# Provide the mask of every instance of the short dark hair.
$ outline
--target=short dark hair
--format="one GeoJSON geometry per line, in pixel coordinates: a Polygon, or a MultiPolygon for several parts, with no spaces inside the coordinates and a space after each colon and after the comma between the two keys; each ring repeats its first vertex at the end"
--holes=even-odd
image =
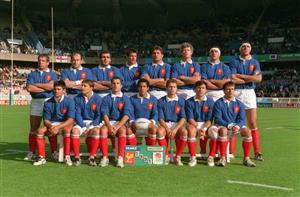
{"type": "Polygon", "coordinates": [[[156,45],[152,48],[151,52],[152,54],[155,50],[159,50],[163,55],[164,52],[162,47],[157,45],[156,45]]]}
{"type": "Polygon", "coordinates": [[[122,79],[119,77],[116,76],[111,79],[111,83],[115,80],[117,79],[120,80],[121,84],[122,84],[122,79]]]}
{"type": "Polygon", "coordinates": [[[71,61],[75,55],[79,55],[82,60],[83,58],[83,57],[82,53],[78,52],[73,52],[71,55],[71,61]]]}
{"type": "Polygon", "coordinates": [[[103,54],[109,54],[111,57],[111,53],[107,50],[104,50],[100,52],[99,57],[100,58],[101,58],[103,54]]]}
{"type": "Polygon", "coordinates": [[[135,53],[137,54],[139,52],[137,50],[133,48],[128,48],[130,49],[126,49],[126,53],[125,51],[126,57],[129,57],[130,54],[135,53]]]}
{"type": "Polygon", "coordinates": [[[194,86],[194,88],[195,90],[198,86],[205,85],[206,89],[207,88],[207,84],[204,80],[200,80],[196,82],[194,86]]]}
{"type": "Polygon", "coordinates": [[[38,59],[42,58],[46,58],[47,62],[51,61],[50,60],[49,55],[47,54],[40,54],[39,56],[38,54],[38,59]]]}
{"type": "Polygon", "coordinates": [[[66,89],[66,86],[64,81],[62,80],[58,80],[60,81],[55,81],[54,84],[54,88],[57,87],[63,87],[61,88],[66,89]]]}
{"type": "Polygon", "coordinates": [[[87,84],[91,87],[94,88],[94,82],[95,81],[91,80],[86,79],[88,80],[84,80],[83,79],[82,84],[84,83],[87,84]]]}
{"type": "Polygon", "coordinates": [[[223,89],[224,91],[227,87],[232,86],[235,88],[235,83],[231,81],[226,82],[223,86],[223,89]]]}
{"type": "Polygon", "coordinates": [[[177,86],[177,81],[175,79],[171,78],[172,79],[168,79],[166,83],[166,87],[171,83],[175,83],[177,86]]]}
{"type": "Polygon", "coordinates": [[[150,85],[149,81],[146,79],[143,78],[139,80],[137,85],[140,86],[141,83],[146,83],[148,88],[150,85]]]}

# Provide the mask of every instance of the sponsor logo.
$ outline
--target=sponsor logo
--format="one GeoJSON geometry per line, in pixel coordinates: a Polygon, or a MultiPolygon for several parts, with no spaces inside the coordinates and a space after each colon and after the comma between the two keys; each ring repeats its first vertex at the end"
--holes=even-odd
{"type": "Polygon", "coordinates": [[[61,112],[64,116],[67,112],[67,109],[68,108],[64,107],[61,109],[61,112]]]}
{"type": "Polygon", "coordinates": [[[114,76],[114,71],[109,71],[108,73],[108,77],[111,78],[115,77],[114,76]]]}
{"type": "Polygon", "coordinates": [[[203,111],[203,112],[207,113],[209,111],[209,107],[207,105],[203,105],[202,109],[203,111]]]}
{"type": "Polygon", "coordinates": [[[166,72],[167,71],[163,68],[161,69],[160,70],[160,75],[165,76],[166,72]]]}
{"type": "Polygon", "coordinates": [[[195,69],[192,65],[189,69],[190,73],[193,74],[194,74],[195,70],[195,69]]]}
{"type": "Polygon", "coordinates": [[[163,153],[161,152],[153,152],[153,157],[152,161],[153,159],[153,164],[157,165],[162,164],[163,164],[163,153]]]}
{"type": "Polygon", "coordinates": [[[86,73],[85,72],[81,72],[80,76],[82,80],[83,78],[83,80],[86,79],[86,73]]]}
{"type": "Polygon", "coordinates": [[[220,75],[222,74],[222,69],[220,68],[217,69],[217,74],[220,75]]]}
{"type": "Polygon", "coordinates": [[[234,112],[237,113],[238,113],[240,109],[239,106],[234,106],[234,112]]]}
{"type": "Polygon", "coordinates": [[[254,70],[254,64],[250,64],[249,67],[250,72],[253,72],[254,70]]]}
{"type": "Polygon", "coordinates": [[[124,106],[124,103],[120,101],[121,102],[118,102],[117,106],[119,110],[122,110],[124,106]]]}
{"type": "Polygon", "coordinates": [[[95,111],[97,107],[95,103],[92,103],[91,106],[91,111],[95,111]]]}
{"type": "Polygon", "coordinates": [[[50,81],[51,80],[51,76],[52,75],[48,74],[45,76],[45,80],[50,81]]]}
{"type": "Polygon", "coordinates": [[[124,163],[127,164],[133,164],[135,160],[134,153],[135,152],[125,152],[124,157],[124,163]]]}
{"type": "Polygon", "coordinates": [[[150,101],[147,105],[147,109],[151,110],[153,107],[153,103],[151,102],[150,101]]]}
{"type": "Polygon", "coordinates": [[[149,151],[154,152],[152,151],[156,152],[163,151],[163,147],[155,146],[157,147],[147,146],[147,151],[149,151]]]}
{"type": "Polygon", "coordinates": [[[177,105],[175,108],[175,113],[178,114],[180,113],[181,109],[181,107],[177,105]]]}

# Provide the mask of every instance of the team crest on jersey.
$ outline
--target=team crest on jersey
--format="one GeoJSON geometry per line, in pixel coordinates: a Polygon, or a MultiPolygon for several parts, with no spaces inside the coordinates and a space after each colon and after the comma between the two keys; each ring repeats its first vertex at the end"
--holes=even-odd
{"type": "Polygon", "coordinates": [[[81,74],[80,75],[82,80],[85,80],[86,78],[86,73],[85,72],[81,72],[81,74]]]}
{"type": "Polygon", "coordinates": [[[194,74],[195,70],[195,69],[192,65],[189,69],[190,73],[193,74],[194,74]]]}
{"type": "Polygon", "coordinates": [[[67,112],[67,109],[68,108],[64,107],[61,109],[61,112],[64,116],[67,112]]]}
{"type": "Polygon", "coordinates": [[[240,109],[239,106],[234,106],[234,112],[237,113],[238,113],[240,109]]]}
{"type": "Polygon", "coordinates": [[[108,73],[108,77],[111,78],[115,77],[114,76],[114,71],[109,71],[108,73]]]}
{"type": "Polygon", "coordinates": [[[153,106],[153,104],[154,103],[150,102],[147,104],[147,109],[152,110],[153,106]]]}
{"type": "Polygon", "coordinates": [[[217,69],[217,74],[220,75],[222,74],[222,69],[220,68],[217,69]]]}
{"type": "Polygon", "coordinates": [[[209,111],[209,107],[207,105],[203,105],[202,109],[203,111],[203,112],[207,113],[209,111]]]}
{"type": "Polygon", "coordinates": [[[180,113],[181,109],[181,108],[178,104],[175,108],[175,113],[178,114],[180,113]]]}
{"type": "Polygon", "coordinates": [[[125,152],[124,159],[124,163],[127,164],[133,164],[135,160],[134,153],[135,152],[125,152]]]}
{"type": "Polygon", "coordinates": [[[160,75],[165,76],[166,72],[167,71],[163,68],[161,69],[160,70],[160,75]]]}
{"type": "Polygon", "coordinates": [[[140,73],[137,69],[134,73],[134,77],[139,77],[140,75],[140,73]]]}
{"type": "Polygon", "coordinates": [[[45,80],[50,81],[51,80],[51,76],[52,75],[48,74],[45,76],[45,80]]]}
{"type": "Polygon", "coordinates": [[[118,102],[117,106],[119,110],[122,110],[124,106],[124,103],[120,101],[121,102],[118,102]]]}
{"type": "Polygon", "coordinates": [[[254,64],[249,64],[249,68],[250,72],[253,72],[254,70],[254,64]]]}
{"type": "Polygon", "coordinates": [[[95,103],[92,103],[91,106],[91,111],[95,111],[97,107],[95,103]]]}

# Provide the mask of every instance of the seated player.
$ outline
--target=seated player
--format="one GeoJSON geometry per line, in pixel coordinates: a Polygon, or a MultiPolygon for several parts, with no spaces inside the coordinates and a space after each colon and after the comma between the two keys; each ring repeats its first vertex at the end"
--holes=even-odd
{"type": "Polygon", "coordinates": [[[159,126],[157,131],[158,137],[158,144],[161,146],[165,146],[166,150],[166,165],[168,165],[170,161],[170,156],[168,150],[168,144],[166,138],[173,140],[176,137],[176,152],[175,161],[176,165],[182,166],[183,164],[181,161],[181,155],[185,147],[187,140],[187,131],[185,127],[186,118],[185,111],[185,100],[177,95],[177,83],[175,79],[169,79],[166,84],[167,90],[167,95],[158,100],[158,114],[160,126],[159,126]]]}
{"type": "Polygon", "coordinates": [[[44,135],[52,136],[56,136],[60,132],[62,132],[64,136],[64,153],[65,163],[69,166],[73,165],[70,156],[70,135],[73,125],[75,117],[75,106],[74,102],[71,98],[64,96],[66,88],[64,81],[58,81],[54,83],[54,96],[45,102],[43,115],[44,121],[44,127],[38,129],[36,136],[37,136],[36,140],[38,152],[38,159],[32,164],[37,166],[42,165],[46,163],[45,154],[45,142],[44,135]]]}
{"type": "Polygon", "coordinates": [[[138,82],[138,87],[139,93],[135,95],[130,98],[133,109],[134,115],[133,119],[129,121],[129,127],[127,127],[127,144],[132,145],[136,145],[137,143],[136,137],[138,137],[134,135],[136,134],[137,130],[141,130],[143,133],[143,135],[147,135],[146,140],[146,144],[150,146],[155,145],[156,143],[156,133],[157,129],[156,125],[158,121],[157,104],[157,99],[153,96],[148,93],[149,87],[149,82],[145,79],[140,79],[138,82]],[[147,124],[147,128],[139,128],[139,123],[147,124]]]}
{"type": "Polygon", "coordinates": [[[103,157],[100,162],[100,166],[103,167],[107,166],[109,162],[108,153],[108,135],[113,136],[118,136],[118,150],[117,167],[124,168],[123,155],[124,149],[126,145],[126,124],[128,120],[132,117],[132,106],[129,98],[121,93],[122,85],[122,80],[118,77],[114,77],[111,81],[112,93],[104,97],[102,103],[101,108],[101,112],[103,119],[104,125],[100,129],[100,145],[103,157]]]}
{"type": "Polygon", "coordinates": [[[94,82],[90,80],[83,80],[82,83],[82,93],[74,98],[76,111],[76,117],[75,115],[76,124],[73,128],[71,136],[71,141],[75,157],[74,161],[74,165],[78,167],[81,163],[80,154],[80,135],[86,135],[86,142],[88,147],[89,157],[89,165],[93,166],[97,165],[94,157],[99,146],[100,131],[101,119],[101,114],[100,109],[102,101],[101,97],[93,92],[94,82]]]}
{"type": "Polygon", "coordinates": [[[245,111],[245,107],[243,103],[235,98],[234,93],[235,95],[235,85],[232,81],[225,83],[223,88],[225,96],[219,99],[215,102],[213,115],[215,120],[215,123],[218,129],[210,129],[209,135],[213,138],[218,137],[218,142],[220,149],[220,159],[217,164],[224,167],[226,164],[226,153],[228,138],[231,136],[237,137],[235,136],[241,135],[243,139],[242,145],[244,154],[244,158],[243,163],[246,166],[251,167],[255,167],[255,163],[252,162],[249,157],[252,144],[252,138],[250,130],[245,126],[245,119],[246,115],[245,111]]]}
{"type": "Polygon", "coordinates": [[[206,138],[208,128],[211,126],[212,115],[213,107],[214,103],[212,99],[206,96],[206,84],[203,80],[197,82],[194,86],[194,90],[196,94],[194,97],[192,97],[186,101],[186,114],[188,122],[187,131],[188,129],[188,142],[187,140],[190,155],[190,159],[189,166],[193,167],[197,164],[196,155],[196,136],[198,135],[200,139],[201,155],[206,154],[206,146],[207,136],[206,138]]]}

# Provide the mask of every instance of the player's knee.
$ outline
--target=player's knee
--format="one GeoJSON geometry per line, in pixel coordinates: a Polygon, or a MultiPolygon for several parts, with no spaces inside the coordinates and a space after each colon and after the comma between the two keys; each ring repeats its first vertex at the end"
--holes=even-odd
{"type": "Polygon", "coordinates": [[[207,132],[209,137],[209,138],[213,139],[217,139],[218,137],[218,128],[215,126],[211,126],[208,130],[207,132]]]}
{"type": "Polygon", "coordinates": [[[44,128],[39,128],[36,130],[36,134],[41,135],[43,135],[46,131],[48,129],[44,128]]]}
{"type": "Polygon", "coordinates": [[[218,131],[219,136],[223,137],[227,136],[227,132],[228,132],[227,128],[223,127],[221,127],[218,131]]]}
{"type": "Polygon", "coordinates": [[[185,127],[181,127],[179,130],[179,135],[182,136],[187,136],[187,132],[188,133],[185,127]]]}
{"type": "Polygon", "coordinates": [[[242,128],[240,131],[241,136],[244,137],[251,137],[251,133],[249,129],[247,128],[242,128]]]}
{"type": "Polygon", "coordinates": [[[80,134],[80,130],[77,128],[73,128],[71,132],[71,133],[76,135],[80,134]]]}

